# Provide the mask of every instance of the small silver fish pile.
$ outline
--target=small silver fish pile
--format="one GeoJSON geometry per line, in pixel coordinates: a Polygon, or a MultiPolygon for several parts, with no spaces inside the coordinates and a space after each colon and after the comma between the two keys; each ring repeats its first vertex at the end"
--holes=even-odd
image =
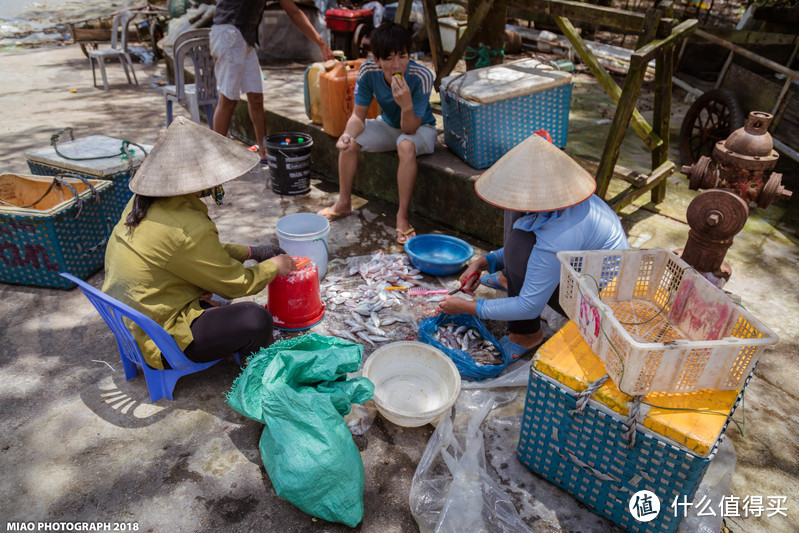
{"type": "Polygon", "coordinates": [[[405,291],[386,291],[388,286],[401,286],[405,287],[415,284],[423,277],[419,271],[411,267],[405,256],[388,257],[380,251],[367,261],[362,261],[348,269],[349,276],[329,276],[321,286],[321,291],[329,311],[349,312],[350,317],[342,320],[347,329],[329,329],[332,334],[358,343],[366,342],[372,345],[392,340],[388,332],[380,328],[400,322],[411,323],[410,317],[403,316],[403,310],[407,305],[405,291]],[[356,274],[360,275],[364,283],[359,283],[356,274]]]}
{"type": "Polygon", "coordinates": [[[496,348],[490,341],[483,339],[477,330],[462,325],[449,324],[440,326],[433,335],[433,338],[440,342],[445,346],[452,349],[461,350],[469,354],[475,361],[479,365],[499,365],[503,363],[502,356],[496,348]]]}

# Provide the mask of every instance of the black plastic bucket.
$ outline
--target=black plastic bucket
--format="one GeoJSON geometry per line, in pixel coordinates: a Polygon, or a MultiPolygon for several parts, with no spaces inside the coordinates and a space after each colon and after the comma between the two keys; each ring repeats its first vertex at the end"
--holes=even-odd
{"type": "Polygon", "coordinates": [[[266,148],[267,160],[271,175],[272,189],[275,193],[282,195],[296,195],[305,194],[310,191],[310,171],[312,139],[308,134],[293,132],[281,132],[268,135],[264,138],[264,144],[266,148]]]}

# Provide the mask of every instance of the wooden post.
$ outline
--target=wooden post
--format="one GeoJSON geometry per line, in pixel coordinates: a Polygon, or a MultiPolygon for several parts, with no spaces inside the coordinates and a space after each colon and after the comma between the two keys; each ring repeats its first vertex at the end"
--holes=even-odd
{"type": "MultiPolygon", "coordinates": [[[[475,36],[472,40],[475,44],[474,49],[481,45],[495,51],[502,50],[504,46],[505,26],[507,15],[507,5],[506,0],[493,0],[493,6],[487,13],[479,27],[475,36]]],[[[471,16],[480,5],[481,0],[468,0],[467,7],[467,13],[471,16]]],[[[490,57],[490,65],[502,64],[503,60],[503,56],[498,54],[490,57]]],[[[476,58],[466,59],[466,66],[467,70],[475,69],[478,58],[476,58]]]]}
{"type": "Polygon", "coordinates": [[[597,185],[597,195],[604,200],[620,153],[620,147],[637,101],[646,71],[646,61],[642,61],[639,57],[633,54],[630,65],[610,130],[606,142],[596,177],[597,185]]]}
{"type": "Polygon", "coordinates": [[[466,48],[472,40],[484,18],[491,8],[494,0],[482,0],[475,12],[469,19],[466,29],[461,37],[457,41],[451,54],[450,54],[444,67],[441,71],[437,72],[434,84],[435,89],[439,91],[441,80],[445,77],[453,70],[459,60],[463,55],[466,48]]]}
{"type": "MultiPolygon", "coordinates": [[[[656,74],[655,78],[653,118],[654,131],[663,141],[661,145],[652,151],[652,157],[651,164],[653,169],[658,168],[668,161],[668,149],[670,141],[670,116],[672,92],[672,86],[674,45],[667,45],[664,49],[662,55],[656,59],[656,74]]],[[[651,201],[656,204],[665,200],[666,192],[666,181],[664,180],[651,190],[651,201]]]]}
{"type": "MultiPolygon", "coordinates": [[[[606,92],[617,105],[622,91],[610,75],[591,52],[569,20],[564,17],[555,16],[554,19],[556,23],[575,49],[581,58],[606,92]]],[[[652,128],[638,111],[634,108],[631,124],[633,128],[650,150],[654,150],[662,142],[660,138],[652,134],[652,128]]]]}
{"type": "Polygon", "coordinates": [[[430,45],[433,63],[435,67],[435,71],[439,72],[442,68],[444,64],[442,50],[443,47],[440,33],[440,29],[436,12],[436,0],[423,0],[424,14],[425,24],[430,45]]]}
{"type": "Polygon", "coordinates": [[[412,0],[398,0],[398,4],[397,11],[395,15],[395,22],[401,24],[404,28],[409,28],[410,16],[412,9],[412,0]]]}

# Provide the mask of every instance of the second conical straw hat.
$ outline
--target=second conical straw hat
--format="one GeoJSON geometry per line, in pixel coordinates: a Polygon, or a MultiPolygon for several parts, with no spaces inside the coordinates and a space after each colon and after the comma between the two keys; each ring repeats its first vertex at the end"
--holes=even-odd
{"type": "Polygon", "coordinates": [[[259,156],[239,144],[207,128],[181,117],[177,117],[167,129],[165,134],[155,145],[130,181],[129,188],[135,193],[146,196],[159,197],[176,196],[209,189],[245,174],[259,162],[259,156]]]}
{"type": "Polygon", "coordinates": [[[593,177],[574,160],[555,146],[538,135],[534,134],[515,147],[501,158],[477,179],[475,186],[475,190],[479,197],[490,204],[509,210],[529,212],[554,211],[578,204],[589,198],[596,189],[596,183],[593,177]]]}

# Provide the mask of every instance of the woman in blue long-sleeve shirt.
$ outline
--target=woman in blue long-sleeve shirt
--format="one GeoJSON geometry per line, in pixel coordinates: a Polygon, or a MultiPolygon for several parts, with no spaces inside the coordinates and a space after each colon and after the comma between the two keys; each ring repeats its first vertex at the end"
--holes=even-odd
{"type": "Polygon", "coordinates": [[[475,190],[481,198],[491,204],[520,214],[506,234],[505,246],[472,262],[460,278],[462,283],[467,280],[464,292],[472,294],[479,283],[479,276],[472,275],[486,270],[492,272],[504,271],[508,284],[508,298],[470,301],[457,297],[446,297],[440,304],[440,309],[447,314],[469,313],[484,319],[508,321],[508,335],[500,340],[504,349],[516,358],[539,346],[544,341],[540,325],[540,315],[546,305],[563,314],[558,301],[558,289],[560,278],[560,264],[556,256],[559,251],[578,250],[629,249],[626,236],[617,216],[604,201],[593,194],[595,182],[592,176],[564,153],[538,136],[533,135],[508,153],[477,180],[475,190]]]}

